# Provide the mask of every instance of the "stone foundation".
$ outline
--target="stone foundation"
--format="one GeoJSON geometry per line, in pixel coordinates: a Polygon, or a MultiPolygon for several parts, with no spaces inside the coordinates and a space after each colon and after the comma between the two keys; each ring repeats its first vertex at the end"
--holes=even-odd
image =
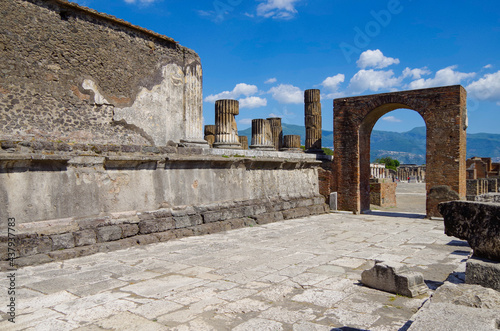
{"type": "MultiPolygon", "coordinates": [[[[18,258],[14,260],[18,267],[42,263],[115,250],[137,245],[166,241],[187,236],[201,235],[261,224],[325,213],[329,210],[321,195],[307,198],[283,198],[231,201],[192,206],[180,206],[140,212],[135,211],[123,212],[85,218],[68,218],[21,224],[18,228],[15,243],[18,258]]],[[[7,261],[7,248],[3,247],[1,260],[7,261]]],[[[2,246],[6,246],[8,241],[7,236],[1,236],[0,241],[2,246]]]]}

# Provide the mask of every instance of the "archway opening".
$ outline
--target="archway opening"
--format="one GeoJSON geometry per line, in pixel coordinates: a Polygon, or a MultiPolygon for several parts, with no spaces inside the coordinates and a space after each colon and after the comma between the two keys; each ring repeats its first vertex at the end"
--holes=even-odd
{"type": "Polygon", "coordinates": [[[361,192],[368,190],[370,203],[368,208],[373,211],[394,212],[400,212],[426,215],[426,186],[425,182],[426,146],[426,125],[421,115],[403,105],[388,105],[382,109],[375,109],[367,118],[362,126],[361,137],[368,138],[370,142],[365,142],[365,146],[369,146],[369,162],[362,162],[360,172],[362,178],[369,176],[369,181],[361,180],[361,192]]]}
{"type": "Polygon", "coordinates": [[[426,214],[426,186],[425,181],[426,159],[426,125],[421,115],[410,109],[396,109],[380,117],[373,128],[370,140],[370,168],[371,172],[370,187],[370,210],[426,214]]]}

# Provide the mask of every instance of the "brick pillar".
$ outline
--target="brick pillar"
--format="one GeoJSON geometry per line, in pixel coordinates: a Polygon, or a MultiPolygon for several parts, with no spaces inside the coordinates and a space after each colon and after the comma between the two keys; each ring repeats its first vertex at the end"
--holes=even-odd
{"type": "Polygon", "coordinates": [[[204,134],[204,138],[208,143],[210,147],[211,148],[212,148],[215,141],[215,137],[216,127],[215,125],[205,125],[204,134]]]}
{"type": "Polygon", "coordinates": [[[283,133],[281,121],[281,118],[267,118],[267,119],[270,123],[272,135],[272,138],[275,150],[276,150],[280,151],[283,146],[283,133]]]}
{"type": "Polygon", "coordinates": [[[309,89],[304,92],[305,112],[306,139],[305,146],[306,152],[315,153],[322,153],[322,122],[321,113],[320,90],[316,89],[309,89]]]}
{"type": "Polygon", "coordinates": [[[285,135],[283,139],[283,146],[282,151],[293,152],[302,152],[302,151],[301,147],[300,149],[301,143],[300,135],[285,135]]]}
{"type": "Polygon", "coordinates": [[[226,100],[217,100],[215,104],[215,120],[216,124],[215,141],[213,147],[216,148],[241,149],[238,137],[237,125],[236,123],[235,116],[239,114],[239,102],[236,100],[224,99],[226,100]]]}
{"type": "Polygon", "coordinates": [[[266,150],[274,150],[274,148],[270,123],[268,120],[262,119],[252,119],[252,137],[250,149],[266,150]]]}
{"type": "Polygon", "coordinates": [[[247,150],[249,149],[248,144],[248,137],[246,136],[239,136],[239,141],[241,145],[241,147],[243,150],[247,150]]]}

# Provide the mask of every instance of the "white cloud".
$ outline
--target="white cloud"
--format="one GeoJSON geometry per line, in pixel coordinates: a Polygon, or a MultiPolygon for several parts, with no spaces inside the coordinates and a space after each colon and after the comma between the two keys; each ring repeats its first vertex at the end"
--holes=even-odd
{"type": "Polygon", "coordinates": [[[253,96],[254,97],[249,97],[241,99],[239,99],[239,104],[240,108],[255,108],[267,106],[267,99],[253,96]]]}
{"type": "Polygon", "coordinates": [[[257,86],[243,83],[238,83],[232,91],[225,91],[218,94],[212,95],[207,96],[204,100],[206,102],[215,102],[216,100],[225,99],[235,99],[243,95],[247,97],[251,95],[255,94],[259,91],[258,90],[257,86]]]}
{"type": "Polygon", "coordinates": [[[240,119],[238,122],[239,124],[248,125],[252,124],[252,119],[250,118],[242,118],[244,119],[240,119]]]}
{"type": "Polygon", "coordinates": [[[403,78],[410,77],[412,77],[412,79],[420,79],[422,76],[431,74],[432,73],[427,67],[411,69],[408,67],[404,69],[403,74],[403,78]]]}
{"type": "Polygon", "coordinates": [[[488,64],[484,66],[483,69],[490,69],[494,66],[492,64],[488,64]]]}
{"type": "Polygon", "coordinates": [[[351,78],[348,90],[353,94],[359,94],[367,90],[376,92],[382,89],[390,89],[394,88],[400,84],[401,79],[394,77],[394,73],[392,70],[384,71],[379,71],[371,69],[367,70],[360,70],[351,78]]]}
{"type": "Polygon", "coordinates": [[[460,84],[462,80],[474,77],[476,73],[464,73],[454,70],[458,67],[456,66],[450,66],[441,70],[437,71],[434,78],[430,78],[426,79],[421,78],[412,82],[408,86],[412,89],[417,89],[443,86],[460,84]]]}
{"type": "Polygon", "coordinates": [[[402,122],[401,120],[393,116],[386,116],[382,117],[382,120],[389,122],[395,123],[402,122]]]}
{"type": "Polygon", "coordinates": [[[329,77],[326,78],[321,84],[329,93],[322,97],[328,99],[333,99],[338,97],[342,94],[338,92],[339,86],[339,85],[345,81],[345,75],[343,74],[337,74],[337,75],[329,77]]]}
{"type": "Polygon", "coordinates": [[[500,104],[500,71],[495,72],[497,73],[483,75],[483,77],[469,84],[466,88],[470,95],[480,100],[492,101],[500,104]]]}
{"type": "Polygon", "coordinates": [[[281,19],[292,19],[297,12],[295,8],[295,4],[301,0],[266,0],[265,2],[261,2],[257,7],[257,16],[268,18],[281,19]]]}
{"type": "Polygon", "coordinates": [[[339,85],[344,82],[345,78],[345,75],[343,74],[337,74],[337,75],[329,77],[326,78],[321,84],[323,87],[333,92],[338,90],[339,85]]]}
{"type": "Polygon", "coordinates": [[[272,84],[278,81],[277,80],[276,78],[270,78],[263,83],[268,84],[272,84]]]}
{"type": "Polygon", "coordinates": [[[393,58],[384,56],[382,52],[378,49],[376,50],[368,50],[362,53],[358,61],[356,62],[359,68],[363,69],[370,68],[381,69],[389,66],[393,64],[399,64],[401,60],[393,58]]]}
{"type": "Polygon", "coordinates": [[[281,103],[289,104],[292,103],[299,104],[304,102],[304,98],[303,93],[299,88],[289,84],[281,84],[271,88],[268,93],[272,93],[274,99],[281,103]]]}

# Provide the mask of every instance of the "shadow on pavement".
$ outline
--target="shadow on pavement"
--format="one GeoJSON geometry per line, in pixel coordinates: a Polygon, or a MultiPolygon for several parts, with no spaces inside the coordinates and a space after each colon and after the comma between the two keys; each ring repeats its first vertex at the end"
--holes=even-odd
{"type": "Polygon", "coordinates": [[[412,218],[423,219],[427,216],[424,214],[415,213],[395,212],[380,211],[374,210],[372,210],[369,212],[365,214],[370,214],[378,216],[391,217],[397,217],[412,218]]]}

